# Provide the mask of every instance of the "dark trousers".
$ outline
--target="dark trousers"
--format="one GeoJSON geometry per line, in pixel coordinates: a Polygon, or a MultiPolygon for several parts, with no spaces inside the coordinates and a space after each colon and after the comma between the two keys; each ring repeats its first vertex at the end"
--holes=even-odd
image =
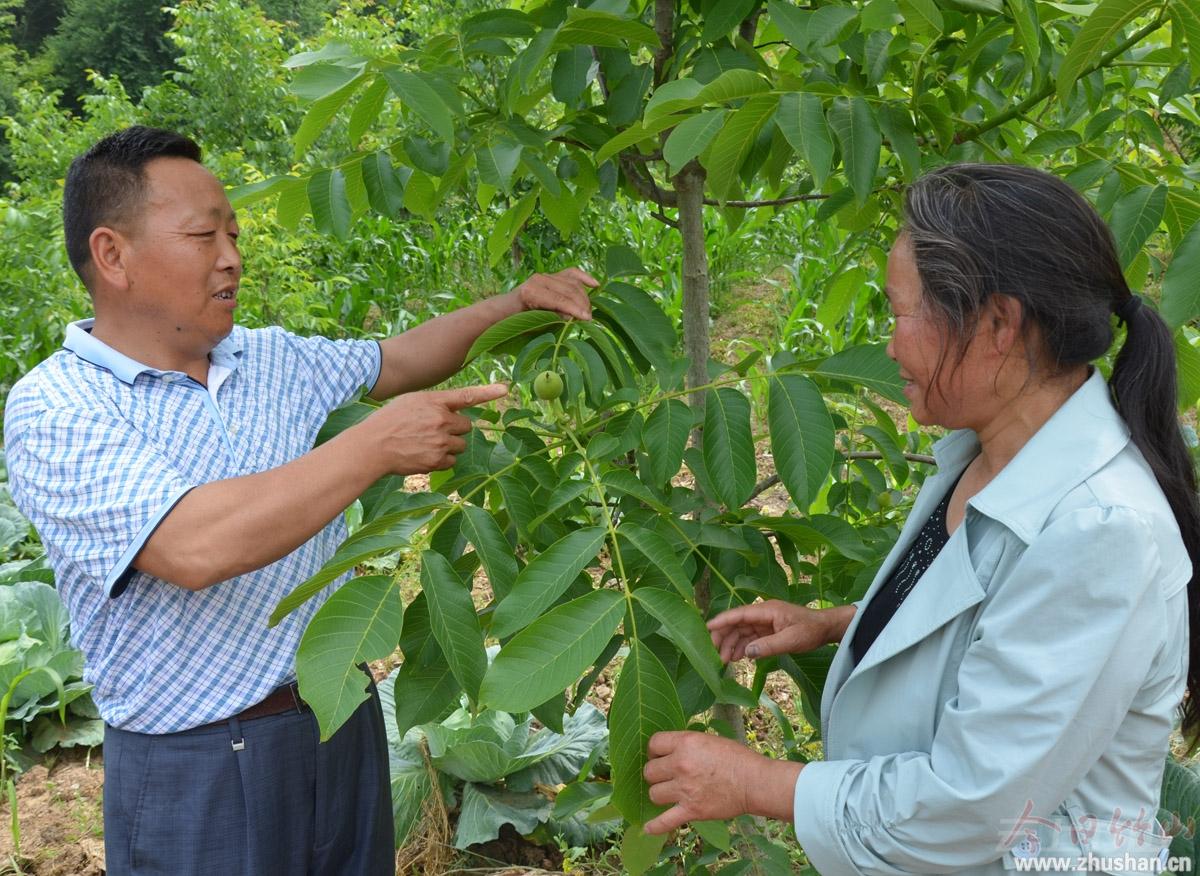
{"type": "Polygon", "coordinates": [[[104,745],[104,818],[106,863],[108,876],[386,876],[394,876],[394,834],[385,732],[378,697],[372,684],[371,696],[327,743],[320,743],[317,723],[312,713],[289,713],[164,735],[145,735],[106,727],[104,745]]]}

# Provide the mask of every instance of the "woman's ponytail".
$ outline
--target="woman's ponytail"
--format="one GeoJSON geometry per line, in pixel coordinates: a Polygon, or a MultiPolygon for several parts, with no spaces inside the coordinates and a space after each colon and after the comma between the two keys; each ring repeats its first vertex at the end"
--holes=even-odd
{"type": "Polygon", "coordinates": [[[1132,438],[1149,465],[1173,512],[1192,563],[1193,573],[1188,586],[1188,614],[1190,627],[1188,693],[1181,707],[1183,732],[1190,751],[1200,746],[1200,711],[1197,700],[1200,695],[1200,576],[1200,511],[1194,466],[1177,421],[1177,372],[1174,345],[1169,327],[1153,309],[1141,305],[1139,297],[1132,294],[1114,309],[1126,326],[1126,339],[1115,361],[1109,384],[1116,406],[1129,428],[1132,438]]]}

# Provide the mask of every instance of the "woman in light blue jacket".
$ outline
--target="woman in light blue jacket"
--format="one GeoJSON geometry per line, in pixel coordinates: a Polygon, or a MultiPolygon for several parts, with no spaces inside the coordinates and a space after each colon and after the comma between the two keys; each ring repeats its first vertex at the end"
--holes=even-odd
{"type": "Polygon", "coordinates": [[[1061,871],[1149,871],[1165,858],[1170,839],[1155,819],[1169,735],[1186,685],[1192,693],[1181,708],[1185,736],[1197,738],[1200,657],[1188,662],[1200,593],[1192,569],[1200,551],[1200,512],[1191,462],[1176,421],[1175,364],[1170,331],[1125,283],[1110,232],[1085,200],[1059,179],[1033,169],[1000,165],[956,165],[936,170],[914,183],[905,197],[905,224],[889,256],[886,291],[896,321],[888,352],[897,361],[915,420],[956,430],[935,447],[939,473],[928,479],[896,544],[861,603],[819,611],[775,601],[733,609],[709,622],[724,660],[803,651],[840,641],[820,706],[826,760],[805,765],[767,759],[727,739],[699,733],[663,733],[652,738],[646,772],[653,800],[670,808],[645,828],[654,834],[693,821],[754,813],[790,820],[812,863],[821,874],[999,873],[1052,866],[1061,871]],[[1109,384],[1092,365],[1112,344],[1114,318],[1128,329],[1109,384]]]}

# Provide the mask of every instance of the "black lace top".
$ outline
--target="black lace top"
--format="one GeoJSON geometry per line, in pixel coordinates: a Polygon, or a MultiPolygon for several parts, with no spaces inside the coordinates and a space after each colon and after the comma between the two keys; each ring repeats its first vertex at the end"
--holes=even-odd
{"type": "Polygon", "coordinates": [[[949,534],[946,521],[949,502],[957,483],[957,479],[927,520],[904,557],[896,567],[888,580],[862,610],[863,616],[857,627],[851,643],[854,666],[858,664],[916,584],[949,540],[949,534]]]}

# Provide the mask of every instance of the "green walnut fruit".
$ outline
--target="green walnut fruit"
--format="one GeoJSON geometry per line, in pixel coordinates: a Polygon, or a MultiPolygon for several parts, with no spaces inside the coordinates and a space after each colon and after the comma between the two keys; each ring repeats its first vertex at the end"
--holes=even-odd
{"type": "Polygon", "coordinates": [[[543,401],[549,401],[557,399],[561,396],[563,389],[563,381],[559,374],[549,370],[541,373],[536,377],[533,387],[535,395],[543,401]]]}

